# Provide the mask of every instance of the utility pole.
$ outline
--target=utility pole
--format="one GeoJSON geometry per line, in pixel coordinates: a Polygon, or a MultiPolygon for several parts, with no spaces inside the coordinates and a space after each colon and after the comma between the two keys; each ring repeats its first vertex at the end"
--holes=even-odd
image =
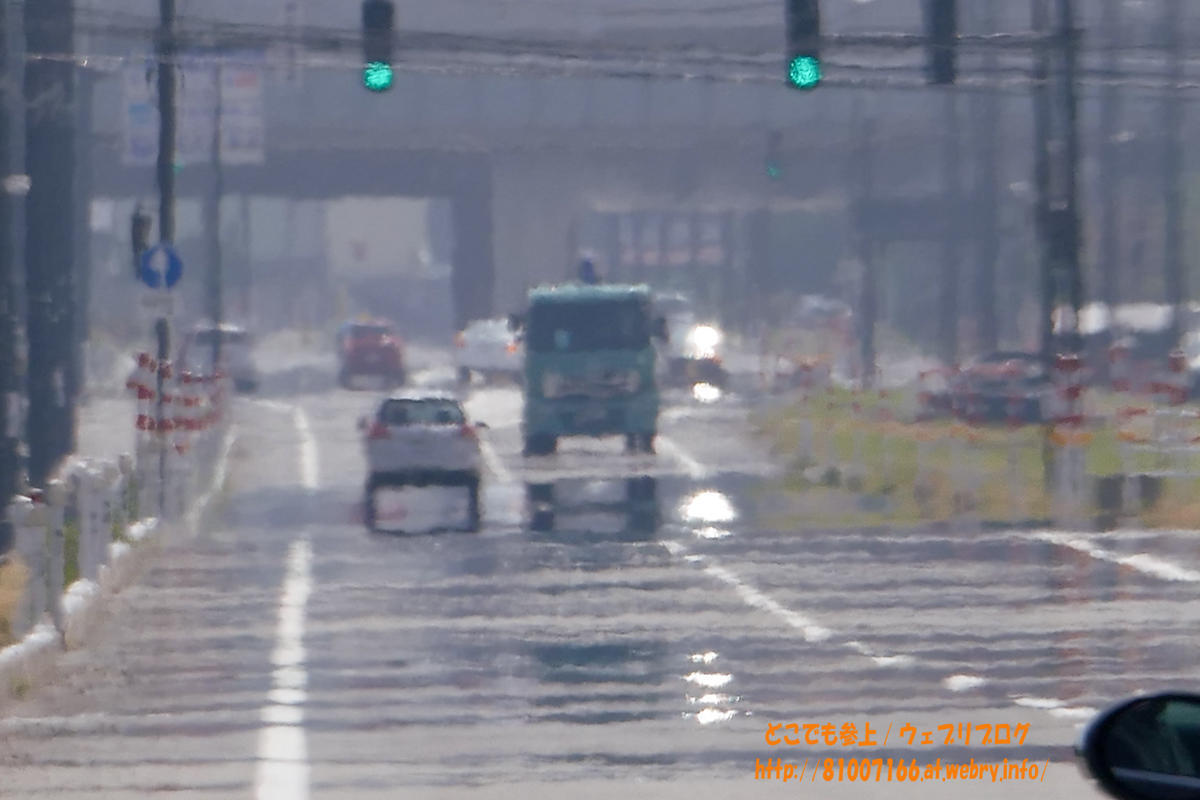
{"type": "MultiPolygon", "coordinates": [[[[174,27],[175,23],[175,0],[160,0],[160,27],[157,39],[157,83],[160,119],[159,146],[157,161],[157,181],[159,192],[159,237],[161,242],[169,244],[173,242],[175,229],[175,138],[176,128],[175,65],[176,47],[174,27]]],[[[170,328],[168,318],[164,315],[156,320],[157,360],[161,364],[170,358],[170,328]]],[[[161,439],[158,446],[158,511],[161,516],[166,510],[165,486],[167,449],[165,439],[161,439]]],[[[161,430],[164,416],[164,385],[163,372],[160,368],[156,382],[156,430],[161,430]]]]}
{"type": "MultiPolygon", "coordinates": [[[[877,358],[875,340],[878,299],[878,278],[875,257],[876,243],[867,229],[861,227],[858,233],[858,258],[862,267],[859,307],[859,338],[862,379],[861,385],[864,390],[873,387],[877,366],[877,358]]],[[[867,207],[873,193],[873,176],[874,120],[868,117],[862,119],[858,152],[858,198],[862,207],[867,207]]]]}
{"type": "Polygon", "coordinates": [[[221,204],[223,193],[223,174],[221,161],[222,97],[223,73],[221,62],[218,56],[214,70],[215,77],[212,146],[211,154],[212,186],[207,198],[205,209],[205,225],[208,236],[209,269],[207,275],[208,312],[219,333],[213,337],[212,350],[212,364],[216,367],[221,361],[221,343],[220,327],[223,321],[223,286],[220,217],[221,204]]]}
{"type": "MultiPolygon", "coordinates": [[[[31,183],[26,206],[26,244],[25,253],[29,354],[27,439],[30,447],[29,476],[32,484],[43,486],[63,457],[75,448],[76,419],[69,383],[75,346],[74,230],[76,194],[74,190],[75,154],[73,139],[74,113],[74,64],[65,60],[41,59],[31,61],[25,68],[24,95],[26,106],[26,164],[31,183]]],[[[73,0],[43,0],[25,5],[26,52],[35,53],[73,53],[73,0]]]]}
{"type": "Polygon", "coordinates": [[[94,73],[86,67],[77,67],[78,83],[76,87],[76,154],[74,220],[75,280],[76,290],[72,369],[69,375],[68,393],[76,403],[83,393],[86,379],[86,344],[90,337],[90,300],[92,292],[91,221],[93,139],[90,135],[92,128],[92,92],[94,73]]]}
{"type": "MultiPolygon", "coordinates": [[[[1054,309],[1064,300],[1072,310],[1076,323],[1064,342],[1073,351],[1081,347],[1077,321],[1083,302],[1083,284],[1080,260],[1081,236],[1077,186],[1080,153],[1076,88],[1076,67],[1079,32],[1074,27],[1072,0],[1056,0],[1057,20],[1051,53],[1043,46],[1037,60],[1034,104],[1036,152],[1035,170],[1038,193],[1038,222],[1043,254],[1042,297],[1042,352],[1047,357],[1052,356],[1055,348],[1053,325],[1054,309]],[[1053,61],[1056,68],[1051,76],[1050,65],[1053,61]]],[[[1034,29],[1044,33],[1049,28],[1046,0],[1033,0],[1034,29]]]]}
{"type": "Polygon", "coordinates": [[[1165,215],[1164,260],[1166,301],[1174,306],[1170,331],[1172,345],[1177,342],[1182,332],[1182,314],[1187,301],[1187,285],[1182,254],[1182,142],[1183,104],[1179,97],[1177,88],[1183,77],[1181,24],[1182,25],[1181,0],[1165,0],[1164,19],[1169,66],[1169,86],[1163,100],[1163,131],[1166,141],[1164,151],[1165,215]]]}
{"type": "Polygon", "coordinates": [[[948,366],[958,362],[959,285],[961,226],[961,202],[960,181],[961,166],[960,147],[960,130],[957,97],[952,86],[945,89],[945,136],[944,191],[948,206],[955,211],[944,231],[940,283],[939,343],[943,362],[948,366]]]}
{"type": "MultiPolygon", "coordinates": [[[[15,241],[15,211],[19,200],[14,179],[10,178],[14,170],[12,133],[19,95],[16,86],[15,66],[18,62],[11,51],[16,43],[13,31],[17,6],[0,2],[0,129],[0,173],[4,191],[0,193],[0,507],[5,507],[17,490],[20,467],[19,453],[22,395],[18,367],[19,357],[18,350],[19,306],[15,241]]],[[[6,514],[0,514],[0,556],[9,551],[14,543],[13,534],[6,514]]]]}
{"type": "MultiPolygon", "coordinates": [[[[1049,72],[1050,60],[1048,51],[1043,44],[1037,51],[1034,71],[1033,104],[1035,152],[1034,164],[1036,197],[1034,214],[1039,243],[1040,267],[1040,318],[1041,322],[1040,351],[1045,359],[1053,357],[1054,345],[1053,321],[1056,289],[1053,273],[1053,263],[1047,243],[1050,235],[1049,215],[1050,205],[1050,168],[1049,164],[1050,118],[1049,72]]],[[[1047,0],[1032,0],[1031,13],[1033,31],[1045,35],[1049,29],[1047,0]]]]}
{"type": "Polygon", "coordinates": [[[1066,264],[1069,272],[1068,291],[1075,324],[1072,347],[1075,352],[1083,348],[1079,330],[1079,316],[1084,304],[1084,287],[1082,263],[1082,212],[1079,206],[1078,182],[1081,157],[1081,141],[1078,116],[1077,71],[1079,43],[1081,32],[1074,24],[1073,0],[1058,0],[1059,20],[1059,33],[1063,40],[1061,98],[1066,140],[1064,171],[1065,175],[1063,204],[1066,210],[1065,220],[1069,226],[1067,233],[1066,264]]]}
{"type": "MultiPolygon", "coordinates": [[[[977,266],[975,290],[979,345],[984,352],[997,350],[999,338],[996,269],[999,251],[998,211],[999,129],[1001,124],[999,110],[999,94],[989,91],[981,97],[979,111],[971,116],[978,122],[973,137],[978,146],[975,174],[975,189],[976,205],[971,208],[977,224],[975,233],[977,266]]],[[[984,34],[997,33],[998,22],[995,3],[987,3],[983,21],[984,34]]],[[[995,52],[990,47],[983,57],[982,67],[987,73],[994,73],[998,65],[995,52]]]]}
{"type": "MultiPolygon", "coordinates": [[[[1116,139],[1121,116],[1120,95],[1116,86],[1108,82],[1101,91],[1100,125],[1101,129],[1100,194],[1102,198],[1101,219],[1100,275],[1101,285],[1100,299],[1112,309],[1119,301],[1120,293],[1120,174],[1118,167],[1119,152],[1116,139]]],[[[1103,11],[1103,27],[1109,64],[1115,66],[1120,63],[1119,53],[1121,6],[1120,0],[1105,0],[1103,11]]]]}
{"type": "Polygon", "coordinates": [[[240,266],[242,285],[242,312],[247,320],[253,319],[252,312],[253,305],[254,279],[253,263],[251,249],[251,221],[250,198],[244,191],[240,196],[241,238],[241,246],[240,250],[242,257],[240,266]]]}

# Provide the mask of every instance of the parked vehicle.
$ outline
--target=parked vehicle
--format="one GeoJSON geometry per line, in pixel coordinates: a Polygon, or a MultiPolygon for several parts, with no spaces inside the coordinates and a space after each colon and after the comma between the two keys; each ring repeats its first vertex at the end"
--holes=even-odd
{"type": "Polygon", "coordinates": [[[955,416],[982,422],[1006,422],[1017,421],[1028,424],[1044,422],[1052,416],[1055,400],[1055,389],[1049,366],[1039,354],[1016,351],[998,351],[969,361],[950,382],[950,395],[952,410],[955,416]]]}
{"type": "Polygon", "coordinates": [[[390,322],[381,320],[347,322],[339,329],[337,340],[339,360],[338,383],[344,388],[354,388],[359,377],[373,377],[381,380],[389,387],[402,386],[406,381],[406,374],[403,342],[390,322]]]}
{"type": "Polygon", "coordinates": [[[254,336],[240,326],[223,322],[219,327],[211,323],[199,323],[186,334],[180,350],[178,360],[183,369],[202,374],[212,373],[214,349],[219,337],[221,365],[232,379],[236,391],[244,393],[256,392],[261,378],[253,354],[254,336]]]}
{"type": "Polygon", "coordinates": [[[373,417],[359,420],[359,429],[365,433],[364,446],[368,470],[365,486],[365,520],[367,527],[373,530],[376,526],[376,492],[382,488],[438,486],[462,486],[469,492],[469,526],[473,531],[479,527],[481,517],[480,496],[481,450],[477,430],[488,427],[482,423],[469,423],[461,404],[450,394],[434,392],[408,392],[390,395],[381,401],[373,417]]]}
{"type": "Polygon", "coordinates": [[[456,358],[458,381],[464,384],[469,383],[473,374],[479,374],[486,380],[500,375],[521,381],[523,367],[523,346],[519,336],[511,330],[505,318],[474,320],[456,336],[456,358]]]}

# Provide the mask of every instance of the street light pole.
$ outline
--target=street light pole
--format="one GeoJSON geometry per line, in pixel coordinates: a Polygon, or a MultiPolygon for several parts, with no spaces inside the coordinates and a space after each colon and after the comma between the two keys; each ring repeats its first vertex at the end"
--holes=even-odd
{"type": "MultiPolygon", "coordinates": [[[[159,146],[156,169],[159,194],[159,240],[168,244],[173,242],[175,230],[175,144],[176,122],[175,71],[174,59],[177,51],[175,39],[175,0],[160,0],[160,26],[157,43],[157,85],[160,117],[159,146]]],[[[168,319],[165,315],[158,318],[155,324],[157,359],[160,366],[156,381],[156,431],[162,431],[164,419],[164,372],[161,367],[170,357],[170,328],[168,319]]],[[[158,434],[158,509],[160,517],[166,512],[166,439],[158,434]]]]}

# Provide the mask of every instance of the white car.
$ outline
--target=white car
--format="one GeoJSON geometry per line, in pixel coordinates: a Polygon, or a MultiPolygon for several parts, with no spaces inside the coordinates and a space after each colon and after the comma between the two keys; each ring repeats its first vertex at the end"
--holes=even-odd
{"type": "Polygon", "coordinates": [[[469,383],[473,372],[488,378],[498,375],[504,375],[519,381],[523,375],[524,361],[523,346],[516,333],[511,330],[507,318],[476,320],[456,336],[456,361],[459,381],[464,384],[469,383]]]}
{"type": "Polygon", "coordinates": [[[450,394],[431,392],[404,392],[390,395],[382,400],[373,418],[360,420],[359,428],[365,432],[364,445],[368,471],[365,489],[365,521],[369,529],[375,529],[376,515],[375,493],[378,489],[412,486],[462,486],[469,490],[469,525],[472,530],[478,529],[481,515],[479,498],[482,461],[478,430],[488,427],[484,423],[471,424],[458,400],[450,394]]]}
{"type": "Polygon", "coordinates": [[[212,371],[213,346],[219,334],[221,361],[234,383],[237,392],[255,392],[259,384],[259,372],[253,356],[254,337],[242,327],[230,324],[222,324],[219,329],[210,323],[203,323],[194,327],[186,336],[180,352],[180,362],[186,370],[207,374],[212,371]]]}

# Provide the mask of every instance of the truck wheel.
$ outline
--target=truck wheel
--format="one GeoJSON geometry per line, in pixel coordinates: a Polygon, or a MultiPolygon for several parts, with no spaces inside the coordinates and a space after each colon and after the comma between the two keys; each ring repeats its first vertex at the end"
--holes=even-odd
{"type": "Polygon", "coordinates": [[[533,506],[544,506],[548,505],[552,506],[554,502],[554,484],[550,483],[540,483],[538,484],[527,484],[526,488],[528,502],[533,506]]]}
{"type": "Polygon", "coordinates": [[[626,497],[628,503],[654,502],[657,495],[657,481],[654,477],[646,476],[628,479],[626,485],[626,497]]]}
{"type": "Polygon", "coordinates": [[[480,480],[478,475],[471,478],[467,486],[469,495],[468,518],[468,526],[471,531],[478,531],[481,525],[480,484],[480,480]]]}
{"type": "Polygon", "coordinates": [[[641,452],[651,454],[655,454],[655,440],[656,436],[653,432],[648,434],[643,434],[638,437],[640,441],[639,443],[641,452]]]}
{"type": "Polygon", "coordinates": [[[628,453],[636,452],[639,448],[639,435],[635,434],[625,434],[625,451],[628,453]]]}

